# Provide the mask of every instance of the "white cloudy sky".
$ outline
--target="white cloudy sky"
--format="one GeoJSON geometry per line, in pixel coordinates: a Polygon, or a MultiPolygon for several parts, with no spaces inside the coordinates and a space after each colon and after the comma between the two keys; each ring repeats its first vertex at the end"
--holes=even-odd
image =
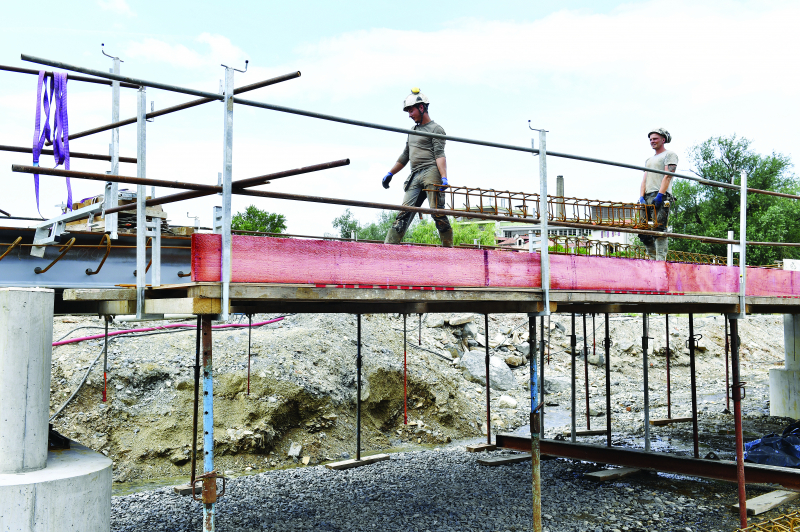
{"type": "MultiPolygon", "coordinates": [[[[161,2],[126,0],[83,0],[65,3],[51,1],[5,6],[0,29],[0,64],[39,68],[19,60],[21,52],[103,70],[111,64],[100,52],[100,43],[124,60],[122,74],[216,92],[223,73],[220,63],[242,67],[249,58],[249,72],[235,75],[237,86],[299,69],[302,78],[250,93],[252,99],[402,127],[413,125],[400,107],[411,86],[418,86],[432,99],[431,116],[453,135],[530,146],[529,123],[548,130],[548,149],[640,164],[651,154],[645,134],[653,127],[666,127],[675,137],[671,146],[681,157],[680,169],[689,171],[686,148],[711,136],[737,134],[751,138],[758,152],[779,152],[796,159],[800,113],[794,99],[800,79],[795,63],[800,3],[787,1],[745,1],[551,2],[510,1],[488,4],[476,1],[443,2],[421,9],[398,2],[235,2],[161,2]]],[[[266,189],[383,202],[400,202],[402,175],[387,192],[379,181],[403,149],[403,136],[237,106],[234,122],[234,179],[348,157],[349,167],[278,181],[266,189]]],[[[222,107],[215,103],[160,118],[148,125],[147,177],[214,183],[222,161],[222,107]]],[[[538,161],[527,154],[449,143],[447,149],[450,183],[515,191],[538,190],[538,161]]],[[[612,200],[636,200],[641,173],[549,158],[549,175],[565,175],[567,195],[612,200]]],[[[0,71],[0,144],[31,145],[36,77],[0,71]]],[[[72,81],[69,85],[70,130],[74,132],[110,122],[110,89],[72,81]]],[[[319,235],[332,230],[330,223],[345,207],[256,199],[258,207],[286,214],[290,232],[319,235]]],[[[0,208],[20,217],[36,215],[32,176],[10,173],[11,163],[29,163],[31,156],[0,152],[0,173],[4,186],[0,208]]],[[[167,206],[172,224],[188,224],[187,212],[208,224],[216,197],[167,206]]],[[[66,195],[62,178],[42,177],[42,214],[54,215],[66,195]]],[[[107,153],[110,133],[74,140],[72,151],[107,153]]],[[[157,109],[193,98],[152,89],[147,92],[157,109]]],[[[75,198],[103,193],[100,183],[74,182],[75,198]]],[[[122,155],[135,155],[134,125],[121,132],[122,155]]],[[[135,91],[123,89],[122,118],[134,115],[135,91]]],[[[105,171],[109,164],[74,159],[73,170],[105,171]]],[[[234,210],[242,210],[254,200],[234,198],[234,210]]],[[[359,219],[370,220],[375,212],[356,209],[359,219]]],[[[135,166],[122,164],[121,173],[135,176],[135,166]]]]}

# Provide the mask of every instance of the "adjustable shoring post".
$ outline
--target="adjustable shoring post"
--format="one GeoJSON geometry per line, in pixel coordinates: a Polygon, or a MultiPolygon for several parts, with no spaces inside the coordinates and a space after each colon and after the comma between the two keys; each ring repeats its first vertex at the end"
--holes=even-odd
{"type": "Polygon", "coordinates": [[[611,345],[609,319],[609,314],[605,312],[605,336],[604,340],[605,360],[606,416],[606,426],[607,446],[612,447],[611,406],[611,392],[610,369],[610,349],[611,345]]]}
{"type": "Polygon", "coordinates": [[[571,353],[571,434],[570,439],[572,443],[576,442],[576,431],[577,429],[576,420],[576,356],[575,313],[571,313],[571,333],[570,337],[571,353]]]}
{"type": "Polygon", "coordinates": [[[486,416],[487,438],[487,444],[491,445],[491,421],[490,416],[491,412],[490,401],[490,355],[489,350],[490,350],[488,338],[489,338],[488,323],[488,313],[484,315],[485,319],[485,368],[486,374],[485,378],[486,398],[486,416]]]}
{"type": "Polygon", "coordinates": [[[669,326],[669,314],[667,314],[665,319],[666,335],[666,363],[667,407],[667,416],[670,420],[672,418],[671,413],[671,386],[670,363],[669,326]]]}
{"type": "Polygon", "coordinates": [[[744,383],[740,379],[740,368],[739,359],[741,342],[738,330],[738,319],[730,319],[731,350],[731,364],[732,382],[731,393],[733,397],[734,409],[737,473],[738,497],[741,528],[747,528],[747,517],[746,496],[743,448],[743,440],[742,419],[741,402],[744,397],[744,383]]]}
{"type": "Polygon", "coordinates": [[[104,319],[104,343],[103,354],[104,358],[103,367],[103,374],[104,380],[103,385],[102,402],[107,402],[107,383],[108,361],[108,336],[109,316],[105,314],[104,319]]]}
{"type": "Polygon", "coordinates": [[[200,370],[201,341],[202,333],[202,317],[198,315],[197,318],[196,341],[196,348],[194,370],[194,393],[193,416],[193,435],[191,461],[191,477],[190,484],[194,490],[196,475],[197,436],[198,432],[198,414],[199,402],[200,370]]]}
{"type": "Polygon", "coordinates": [[[407,408],[407,324],[406,320],[408,315],[404,313],[403,316],[403,349],[404,353],[403,364],[403,380],[404,402],[404,424],[407,425],[408,423],[407,408]]]}
{"type": "Polygon", "coordinates": [[[357,425],[356,430],[356,460],[361,460],[361,370],[362,366],[361,343],[361,314],[357,314],[357,353],[356,357],[357,377],[357,402],[356,421],[357,425]]]}
{"type": "Polygon", "coordinates": [[[248,366],[247,389],[247,395],[250,396],[250,385],[251,363],[251,356],[252,322],[252,314],[248,314],[249,327],[248,328],[248,366]]]}
{"type": "MultiPolygon", "coordinates": [[[[545,343],[544,338],[544,316],[540,317],[541,329],[541,337],[539,343],[540,347],[539,360],[540,361],[538,370],[539,374],[539,399],[540,405],[539,413],[540,437],[544,439],[544,405],[545,401],[544,378],[545,343]]],[[[531,346],[531,360],[533,361],[534,354],[533,351],[533,346],[531,346]]],[[[535,328],[535,318],[533,326],[535,328]]],[[[535,336],[535,330],[533,331],[535,336]]]]}
{"type": "Polygon", "coordinates": [[[726,409],[730,414],[730,393],[727,392],[730,388],[729,367],[730,366],[729,359],[729,351],[730,347],[729,343],[730,335],[729,337],[728,322],[727,318],[723,315],[725,323],[725,357],[726,395],[726,409]]]}
{"type": "Polygon", "coordinates": [[[698,411],[696,385],[696,362],[695,358],[696,350],[696,338],[694,334],[693,314],[689,313],[689,334],[688,345],[689,349],[690,371],[691,400],[692,406],[692,419],[693,447],[694,457],[699,459],[699,440],[698,417],[698,411]]]}
{"type": "Polygon", "coordinates": [[[531,410],[530,417],[532,472],[532,511],[533,531],[541,532],[541,486],[540,463],[540,429],[539,422],[541,403],[537,404],[539,379],[537,374],[536,331],[536,314],[528,314],[530,358],[530,392],[531,410]]]}
{"type": "MultiPolygon", "coordinates": [[[[212,315],[203,315],[201,324],[202,334],[203,395],[203,419],[204,439],[203,443],[204,457],[204,474],[214,473],[214,438],[213,425],[214,421],[213,410],[213,351],[212,328],[212,315]]],[[[204,516],[204,530],[214,532],[216,490],[209,494],[204,488],[203,512],[204,516]]]]}
{"type": "Polygon", "coordinates": [[[649,336],[649,314],[643,313],[643,334],[642,339],[643,361],[643,401],[644,423],[644,447],[645,451],[650,451],[650,435],[649,412],[649,369],[648,358],[649,336]]]}
{"type": "Polygon", "coordinates": [[[587,430],[591,430],[590,421],[590,401],[589,384],[588,351],[587,324],[585,312],[582,316],[583,317],[584,357],[585,396],[586,400],[586,426],[587,430]]]}

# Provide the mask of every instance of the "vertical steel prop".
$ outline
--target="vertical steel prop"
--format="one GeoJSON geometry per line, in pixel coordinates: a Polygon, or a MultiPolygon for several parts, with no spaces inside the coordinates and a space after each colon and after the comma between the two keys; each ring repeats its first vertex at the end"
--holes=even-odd
{"type": "Polygon", "coordinates": [[[590,402],[588,356],[588,344],[586,315],[585,312],[582,316],[583,320],[584,358],[584,368],[585,388],[586,410],[586,426],[587,430],[591,430],[590,415],[590,402]]]}
{"type": "Polygon", "coordinates": [[[645,312],[643,315],[643,334],[642,339],[643,361],[643,400],[644,422],[644,447],[645,451],[650,451],[649,401],[649,372],[648,363],[649,317],[645,312]]]}
{"type": "MultiPolygon", "coordinates": [[[[137,319],[141,319],[144,313],[144,299],[146,283],[146,204],[146,186],[137,184],[137,213],[136,260],[137,267],[136,274],[136,291],[137,295],[136,308],[137,319]]],[[[137,178],[146,178],[146,89],[143,85],[138,91],[137,98],[137,178]]]]}
{"type": "MultiPolygon", "coordinates": [[[[539,342],[540,347],[539,358],[539,396],[539,413],[540,437],[544,438],[545,427],[544,424],[544,410],[545,400],[544,377],[545,344],[544,335],[545,328],[543,315],[540,319],[541,325],[541,338],[539,342]]],[[[530,348],[531,354],[532,361],[534,356],[533,349],[533,344],[530,348]]],[[[534,322],[534,330],[535,328],[535,320],[534,322]]],[[[529,342],[530,340],[530,332],[529,334],[529,342]]]]}
{"type": "Polygon", "coordinates": [[[542,528],[541,517],[541,487],[540,464],[540,439],[539,412],[543,403],[537,403],[539,382],[537,374],[536,331],[535,314],[528,314],[529,324],[530,371],[531,409],[530,418],[532,470],[532,505],[533,531],[541,532],[542,528]]]}
{"type": "MultiPolygon", "coordinates": [[[[539,155],[540,191],[539,205],[540,231],[541,279],[544,305],[543,314],[550,315],[550,300],[549,296],[550,282],[549,243],[547,188],[547,172],[546,149],[546,131],[543,129],[539,130],[539,155]]],[[[532,147],[535,148],[535,143],[532,138],[532,147]]]]}
{"type": "Polygon", "coordinates": [[[698,414],[696,386],[696,369],[695,358],[696,338],[694,334],[693,315],[691,312],[689,315],[689,337],[688,341],[690,368],[690,380],[691,392],[692,414],[693,446],[694,457],[699,458],[698,414]]]}
{"type": "Polygon", "coordinates": [[[576,433],[577,429],[576,420],[576,354],[575,313],[571,313],[571,333],[570,337],[571,353],[571,434],[570,439],[572,443],[576,442],[576,433]]]}
{"type": "Polygon", "coordinates": [[[671,411],[671,386],[670,363],[670,355],[671,357],[669,342],[669,316],[667,313],[665,322],[666,334],[666,368],[667,402],[667,416],[670,420],[672,418],[671,411]]]}
{"type": "Polygon", "coordinates": [[[403,317],[403,348],[404,352],[403,365],[403,380],[404,402],[404,424],[407,425],[408,423],[407,408],[407,329],[406,320],[407,316],[404,312],[403,317]]]}
{"type": "Polygon", "coordinates": [[[491,445],[491,439],[490,398],[490,363],[489,344],[488,313],[483,316],[485,316],[485,369],[486,373],[485,377],[486,395],[486,411],[487,443],[491,445]]]}
{"type": "Polygon", "coordinates": [[[196,346],[194,370],[194,392],[193,415],[193,435],[191,461],[191,471],[190,484],[194,492],[196,474],[197,437],[198,429],[199,388],[200,386],[200,362],[201,348],[202,326],[202,317],[197,315],[196,346]]]}
{"type": "Polygon", "coordinates": [[[357,419],[356,436],[356,460],[361,460],[361,377],[362,360],[361,349],[361,314],[357,314],[357,354],[356,358],[357,374],[357,410],[356,415],[357,419]]]}
{"type": "Polygon", "coordinates": [[[611,406],[611,392],[610,369],[610,350],[611,346],[610,331],[610,325],[609,314],[605,312],[605,336],[604,340],[605,358],[605,375],[606,409],[606,424],[607,444],[608,448],[612,446],[611,406]]]}
{"type": "Polygon", "coordinates": [[[248,366],[247,389],[247,395],[250,396],[250,387],[251,365],[251,351],[252,329],[252,314],[248,314],[248,320],[249,324],[248,329],[248,366]]]}
{"type": "Polygon", "coordinates": [[[727,318],[723,315],[725,324],[725,371],[726,383],[725,387],[726,393],[726,409],[729,414],[730,412],[730,393],[727,392],[730,388],[729,365],[729,348],[730,350],[729,341],[729,337],[728,322],[727,318]]]}
{"type": "Polygon", "coordinates": [[[108,333],[109,317],[107,314],[104,318],[104,340],[103,355],[104,359],[103,366],[103,375],[104,379],[103,386],[102,398],[102,402],[107,402],[107,384],[108,362],[108,333]]]}
{"type": "Polygon", "coordinates": [[[422,346],[421,345],[421,333],[422,317],[422,313],[418,314],[419,319],[418,328],[418,335],[419,333],[418,341],[418,345],[422,346]]]}
{"type": "MultiPolygon", "coordinates": [[[[204,475],[214,474],[214,445],[213,386],[212,315],[202,315],[202,338],[203,392],[203,421],[204,437],[203,441],[204,461],[204,475]]],[[[216,480],[215,479],[213,488],[205,482],[203,486],[203,516],[204,530],[213,532],[215,525],[216,480]]]]}
{"type": "Polygon", "coordinates": [[[740,339],[738,331],[738,319],[730,318],[732,379],[733,383],[731,390],[734,406],[735,437],[737,470],[738,497],[741,528],[747,528],[747,516],[744,462],[743,449],[744,445],[743,440],[741,401],[745,397],[744,387],[745,383],[740,380],[740,367],[739,363],[740,347],[740,339]]]}

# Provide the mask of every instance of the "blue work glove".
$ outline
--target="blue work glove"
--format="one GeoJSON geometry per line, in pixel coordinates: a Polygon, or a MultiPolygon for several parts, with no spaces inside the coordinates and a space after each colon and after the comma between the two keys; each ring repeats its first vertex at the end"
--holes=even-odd
{"type": "Polygon", "coordinates": [[[664,201],[664,196],[663,194],[659,192],[655,198],[653,203],[658,207],[661,207],[664,201]]]}
{"type": "Polygon", "coordinates": [[[639,199],[638,203],[643,204],[647,203],[646,202],[645,198],[642,195],[639,199]]]}
{"type": "MultiPolygon", "coordinates": [[[[442,185],[446,185],[445,186],[449,185],[447,177],[445,176],[446,177],[442,177],[442,185]]],[[[440,191],[442,191],[446,190],[446,188],[441,186],[440,191]]]]}
{"type": "Polygon", "coordinates": [[[392,172],[388,172],[383,178],[382,180],[382,184],[385,189],[388,189],[393,176],[392,172]]]}

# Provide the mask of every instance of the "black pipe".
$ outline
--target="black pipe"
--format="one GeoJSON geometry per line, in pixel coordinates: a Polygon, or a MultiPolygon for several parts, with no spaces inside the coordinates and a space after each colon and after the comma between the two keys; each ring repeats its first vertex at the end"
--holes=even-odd
{"type": "Polygon", "coordinates": [[[576,346],[575,323],[575,313],[571,313],[571,330],[572,334],[570,335],[571,353],[571,441],[575,442],[577,437],[576,430],[576,360],[576,346]]]}
{"type": "Polygon", "coordinates": [[[667,416],[670,420],[672,418],[671,413],[671,386],[670,363],[669,331],[669,316],[667,313],[666,318],[666,368],[667,390],[667,416]]]}
{"type": "Polygon", "coordinates": [[[488,318],[488,312],[485,316],[485,362],[486,380],[485,384],[486,388],[486,414],[487,440],[487,444],[491,445],[491,430],[490,407],[490,364],[488,318]]]}
{"type": "Polygon", "coordinates": [[[612,447],[611,414],[611,396],[610,373],[610,349],[611,345],[609,319],[609,314],[605,312],[605,336],[604,340],[605,356],[606,406],[606,420],[607,442],[608,447],[612,447]]]}
{"type": "Polygon", "coordinates": [[[690,370],[690,381],[691,391],[692,411],[693,443],[694,457],[699,459],[699,445],[698,422],[697,396],[696,389],[696,376],[695,353],[695,341],[693,321],[693,314],[689,313],[689,348],[690,370]]]}
{"type": "Polygon", "coordinates": [[[588,356],[588,348],[587,327],[586,316],[585,312],[582,316],[583,321],[584,353],[585,394],[586,404],[586,426],[587,430],[591,430],[590,423],[590,404],[589,381],[588,356]]]}
{"type": "Polygon", "coordinates": [[[356,448],[356,460],[361,460],[361,370],[362,366],[361,343],[361,314],[357,314],[357,355],[356,359],[357,373],[357,409],[356,448]]]}
{"type": "MultiPolygon", "coordinates": [[[[544,439],[544,434],[545,430],[544,425],[544,412],[545,410],[544,405],[545,401],[544,374],[545,347],[544,332],[545,328],[544,321],[544,316],[542,316],[540,320],[541,326],[540,324],[541,338],[539,343],[540,347],[540,351],[539,355],[540,359],[539,369],[540,379],[540,403],[541,403],[539,416],[540,426],[540,437],[544,439]]],[[[535,332],[535,321],[534,323],[534,334],[535,332]]]]}

